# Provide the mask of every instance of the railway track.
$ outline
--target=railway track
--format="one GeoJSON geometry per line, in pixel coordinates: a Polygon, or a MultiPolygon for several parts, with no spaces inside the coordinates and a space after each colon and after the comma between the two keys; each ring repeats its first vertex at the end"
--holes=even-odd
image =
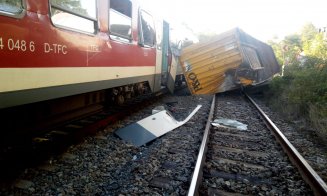
{"type": "Polygon", "coordinates": [[[250,105],[245,99],[240,96],[236,97],[227,94],[218,96],[217,101],[213,101],[209,117],[200,149],[192,179],[188,195],[241,195],[245,194],[258,195],[308,195],[312,194],[319,195],[327,195],[327,186],[323,181],[311,167],[290,143],[282,133],[254,102],[251,98],[247,97],[254,106],[250,105]],[[248,130],[238,130],[234,128],[222,127],[214,127],[210,125],[214,118],[219,118],[219,117],[235,119],[248,124],[248,130]],[[259,116],[253,107],[256,107],[260,114],[259,116]],[[287,156],[283,153],[280,144],[287,156]],[[275,142],[274,135],[278,142],[275,142]],[[292,166],[296,165],[297,169],[292,166]]]}
{"type": "Polygon", "coordinates": [[[44,195],[48,194],[52,195],[65,194],[71,195],[78,194],[86,194],[113,195],[126,194],[139,195],[144,194],[159,195],[165,193],[185,195],[187,191],[198,148],[201,141],[201,137],[207,117],[207,112],[210,105],[211,96],[185,96],[182,92],[179,96],[165,96],[153,102],[148,106],[128,115],[112,124],[102,131],[98,132],[96,136],[88,137],[84,138],[82,143],[70,147],[62,154],[55,156],[38,166],[26,169],[15,181],[11,186],[1,189],[1,193],[5,195],[18,195],[35,194],[44,195]],[[165,106],[174,116],[178,120],[184,120],[188,115],[198,104],[202,104],[202,108],[185,125],[174,130],[146,145],[140,147],[136,147],[119,139],[115,136],[114,131],[129,124],[148,116],[156,106],[161,105],[165,106]]]}
{"type": "MultiPolygon", "coordinates": [[[[204,195],[225,194],[229,195],[246,194],[258,195],[263,194],[280,195],[310,195],[315,194],[304,181],[296,168],[292,166],[282,149],[274,140],[273,136],[265,127],[257,113],[239,93],[218,95],[217,104],[211,105],[212,96],[189,96],[182,93],[177,96],[164,96],[152,101],[147,106],[127,115],[112,123],[94,136],[88,136],[83,138],[81,143],[71,146],[60,154],[53,155],[40,165],[28,168],[9,186],[5,188],[0,188],[0,193],[6,195],[29,195],[33,194],[44,195],[74,195],[78,194],[99,195],[188,195],[199,194],[204,195]],[[119,139],[113,132],[150,115],[153,108],[159,105],[165,106],[177,120],[182,120],[199,104],[203,105],[201,109],[184,125],[143,146],[136,147],[119,139]],[[213,127],[207,122],[208,116],[215,118],[221,117],[235,119],[248,124],[248,131],[243,131],[227,128],[213,127]],[[202,155],[206,160],[197,158],[198,153],[207,149],[203,144],[200,149],[203,135],[207,135],[208,127],[211,127],[211,131],[207,153],[202,155]],[[199,160],[203,160],[203,169],[198,165],[199,160]],[[196,178],[196,173],[204,176],[196,178]],[[209,114],[210,107],[215,109],[209,114]],[[198,182],[192,180],[192,175],[198,182]],[[193,173],[195,168],[197,172],[193,173]]],[[[82,124],[76,122],[69,125],[70,129],[75,130],[82,124]]],[[[84,129],[91,131],[90,126],[85,126],[84,129]]],[[[92,120],[100,120],[101,115],[92,120]]],[[[87,124],[88,119],[82,121],[87,124]]]]}

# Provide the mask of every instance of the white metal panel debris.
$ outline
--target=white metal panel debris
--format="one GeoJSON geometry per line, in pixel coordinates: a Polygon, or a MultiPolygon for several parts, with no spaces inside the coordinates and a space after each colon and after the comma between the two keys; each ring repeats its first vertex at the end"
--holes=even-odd
{"type": "Polygon", "coordinates": [[[235,120],[229,119],[219,118],[221,119],[215,119],[211,124],[214,126],[219,127],[223,127],[225,126],[231,128],[235,128],[239,130],[245,130],[243,131],[247,130],[247,125],[235,120]]]}
{"type": "Polygon", "coordinates": [[[182,121],[178,121],[166,110],[161,111],[139,121],[135,123],[129,125],[116,131],[115,134],[119,136],[122,139],[126,141],[131,143],[136,146],[140,146],[145,144],[149,142],[186,123],[202,106],[198,105],[186,119],[182,121]]]}

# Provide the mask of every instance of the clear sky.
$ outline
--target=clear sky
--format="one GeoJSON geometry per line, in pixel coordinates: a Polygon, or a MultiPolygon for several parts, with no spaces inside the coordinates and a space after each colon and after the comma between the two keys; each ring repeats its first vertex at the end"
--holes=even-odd
{"type": "Polygon", "coordinates": [[[266,41],[276,36],[281,39],[286,35],[298,32],[306,22],[311,22],[318,28],[327,26],[327,0],[139,0],[143,6],[157,15],[161,16],[171,23],[177,24],[186,23],[195,33],[202,32],[213,32],[218,33],[223,32],[235,27],[239,27],[251,35],[263,41],[266,41]]]}

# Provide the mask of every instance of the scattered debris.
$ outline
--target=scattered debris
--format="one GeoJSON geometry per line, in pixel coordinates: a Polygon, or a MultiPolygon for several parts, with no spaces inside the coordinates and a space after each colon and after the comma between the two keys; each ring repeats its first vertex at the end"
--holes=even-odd
{"type": "Polygon", "coordinates": [[[159,106],[155,107],[152,111],[152,114],[155,114],[164,110],[165,110],[165,107],[163,106],[159,106]]]}
{"type": "Polygon", "coordinates": [[[27,189],[33,186],[34,184],[33,182],[26,180],[20,180],[16,182],[14,186],[17,188],[23,189],[27,189]]]}
{"type": "Polygon", "coordinates": [[[150,186],[158,188],[163,189],[173,190],[171,183],[172,185],[172,179],[163,177],[156,177],[150,182],[150,186]]]}
{"type": "Polygon", "coordinates": [[[178,101],[171,101],[173,102],[168,102],[164,103],[169,107],[172,107],[176,105],[177,103],[178,105],[178,101]]]}
{"type": "Polygon", "coordinates": [[[154,114],[135,123],[129,125],[116,131],[115,134],[124,140],[131,143],[136,146],[141,146],[149,142],[186,123],[202,106],[198,105],[188,117],[183,121],[177,121],[168,111],[164,110],[154,114]]]}
{"type": "Polygon", "coordinates": [[[38,167],[39,169],[44,171],[53,172],[57,169],[55,166],[48,164],[50,163],[46,163],[38,167]]]}
{"type": "Polygon", "coordinates": [[[216,119],[211,123],[213,126],[220,127],[224,127],[235,128],[239,130],[243,130],[243,131],[247,130],[247,125],[235,120],[230,119],[220,118],[221,119],[216,119]]]}
{"type": "Polygon", "coordinates": [[[98,135],[94,137],[95,139],[102,140],[107,140],[107,137],[106,137],[102,135],[98,135]]]}
{"type": "Polygon", "coordinates": [[[68,160],[76,160],[74,159],[79,158],[75,155],[70,153],[64,153],[62,156],[63,159],[68,160]]]}

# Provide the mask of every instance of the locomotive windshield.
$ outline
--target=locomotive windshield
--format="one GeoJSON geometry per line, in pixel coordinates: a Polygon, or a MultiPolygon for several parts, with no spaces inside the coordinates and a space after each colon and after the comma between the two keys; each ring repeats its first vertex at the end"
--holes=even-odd
{"type": "Polygon", "coordinates": [[[155,35],[154,20],[152,16],[148,13],[142,10],[141,13],[141,22],[140,26],[141,34],[141,42],[143,42],[142,45],[151,47],[155,45],[155,35]]]}
{"type": "Polygon", "coordinates": [[[50,0],[52,5],[60,6],[60,7],[77,14],[85,16],[91,18],[96,18],[96,1],[94,0],[76,0],[72,1],[62,0],[50,0]]]}
{"type": "Polygon", "coordinates": [[[12,14],[18,14],[22,12],[23,10],[22,0],[0,0],[0,11],[3,12],[9,13],[12,14]]]}
{"type": "Polygon", "coordinates": [[[109,18],[110,28],[110,33],[112,38],[117,38],[120,40],[119,38],[124,38],[123,41],[125,38],[128,42],[131,38],[131,21],[132,23],[131,15],[132,5],[130,1],[128,0],[111,0],[110,3],[110,14],[109,18]]]}
{"type": "Polygon", "coordinates": [[[73,1],[59,0],[50,0],[51,4],[51,19],[54,24],[63,27],[71,29],[78,30],[90,33],[95,33],[95,27],[97,19],[96,14],[96,0],[77,0],[73,1]]]}

